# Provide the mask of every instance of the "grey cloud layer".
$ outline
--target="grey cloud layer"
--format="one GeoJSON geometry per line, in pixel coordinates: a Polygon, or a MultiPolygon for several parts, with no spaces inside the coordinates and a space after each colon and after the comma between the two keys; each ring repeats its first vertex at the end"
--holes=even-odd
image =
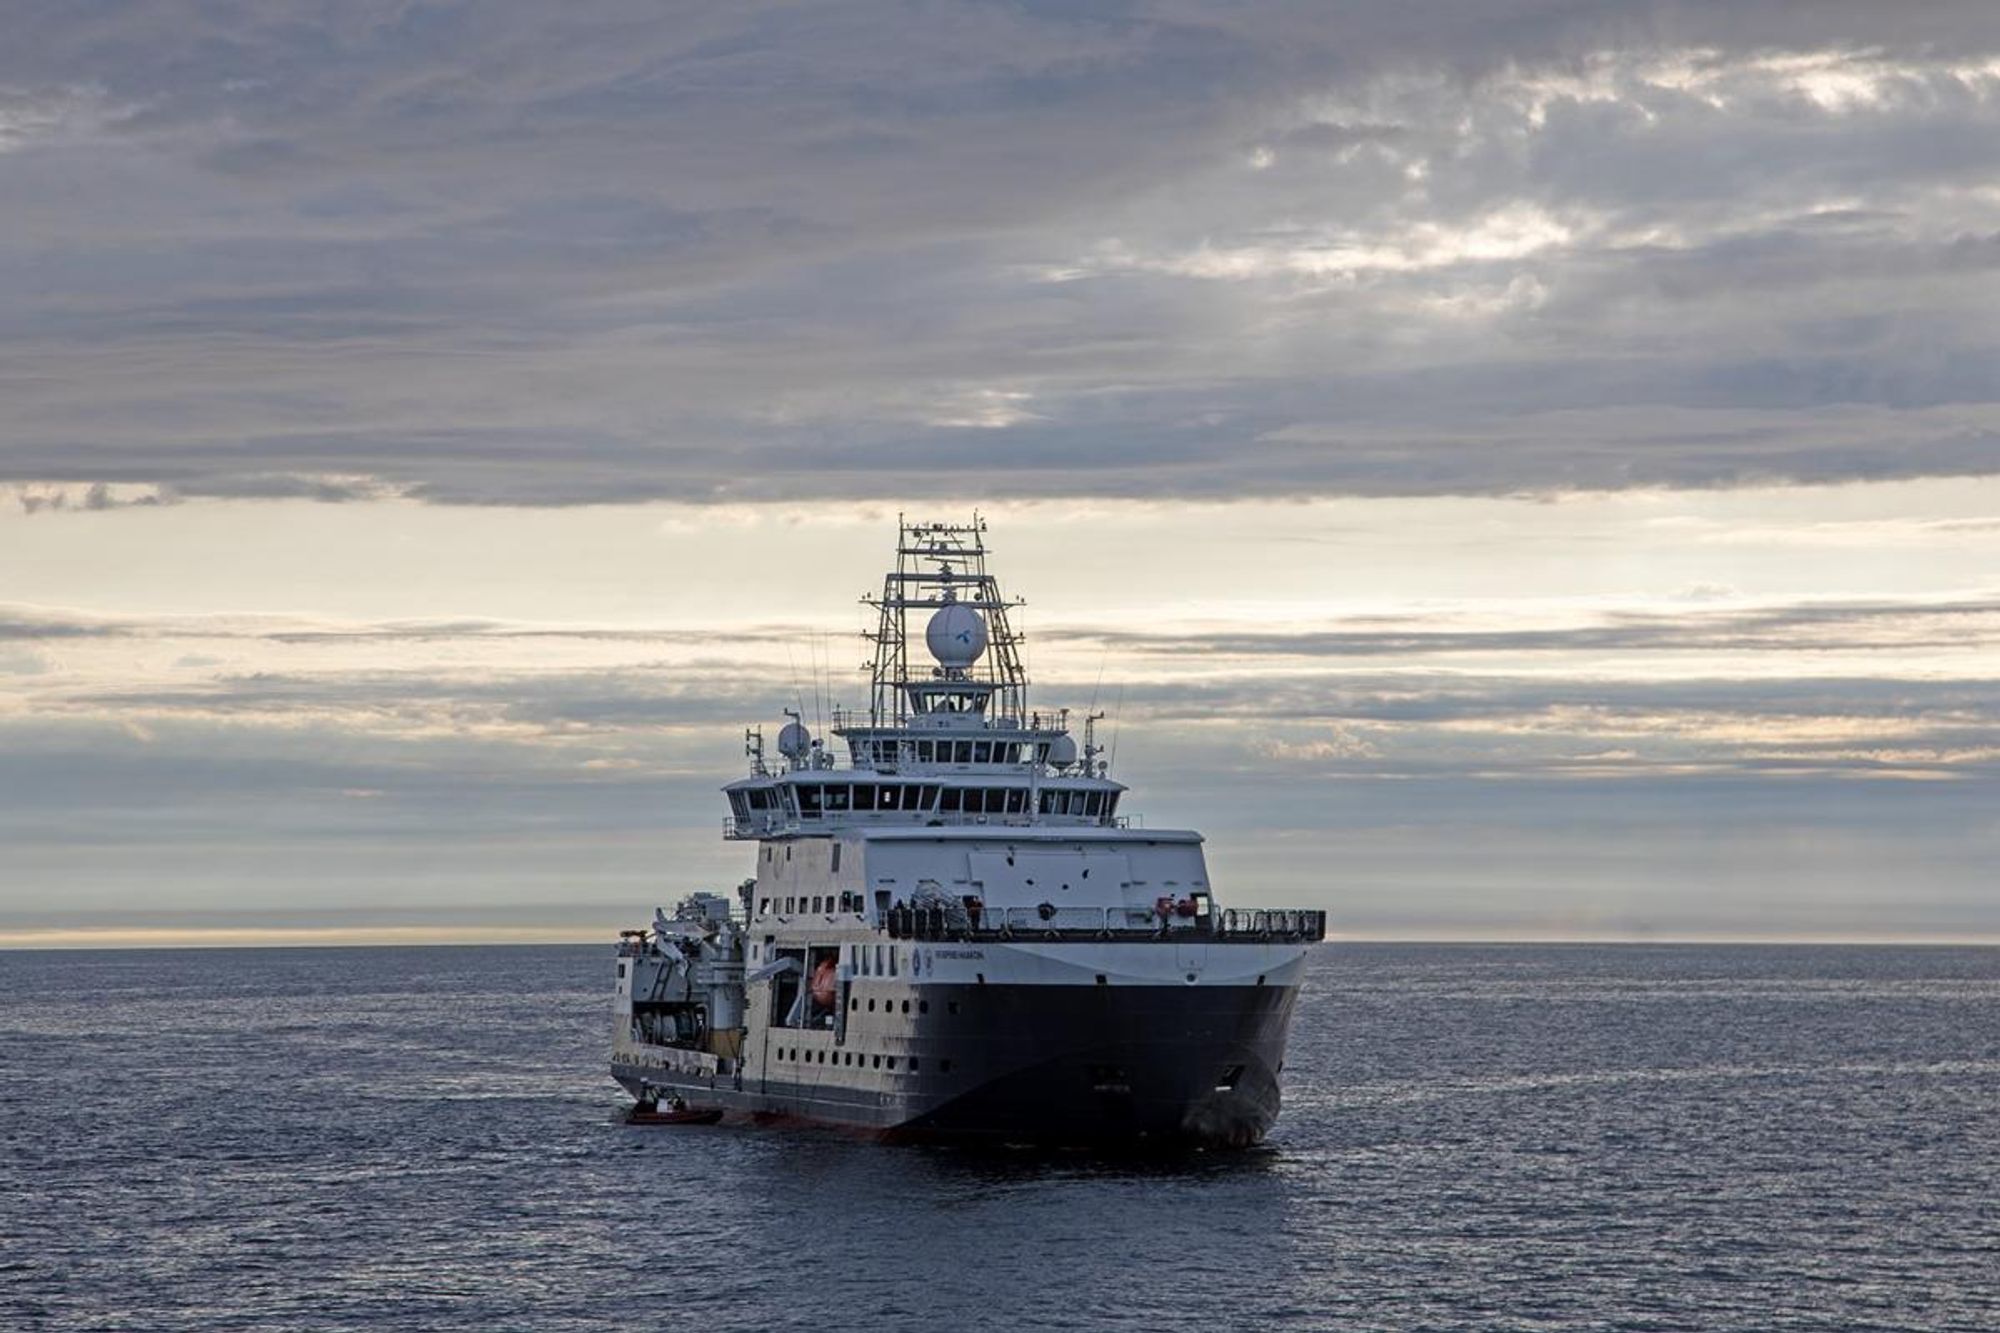
{"type": "MultiPolygon", "coordinates": [[[[2000,684],[1993,677],[1996,603],[1975,592],[1950,600],[1852,600],[1581,617],[1570,607],[1499,630],[1407,615],[1274,635],[1233,626],[1156,638],[1051,627],[1036,631],[1039,705],[1118,703],[1102,734],[1147,824],[1201,826],[1234,896],[1334,905],[1344,926],[1383,930],[2000,932],[1989,882],[2000,833],[1990,814],[2000,777],[2000,684]],[[1094,678],[1100,641],[1119,665],[1110,683],[1094,678]]],[[[799,687],[771,648],[786,626],[650,632],[474,619],[356,623],[250,616],[96,616],[50,607],[0,607],[0,714],[0,931],[128,918],[185,924],[250,901],[316,921],[387,920],[475,901],[499,918],[563,924],[590,902],[646,903],[672,886],[734,884],[742,849],[719,841],[720,799],[747,721],[771,724],[799,687]]]]}
{"type": "MultiPolygon", "coordinates": [[[[1648,775],[1795,772],[1966,780],[2000,773],[2000,696],[1990,666],[2000,634],[2000,602],[1977,595],[1950,600],[1827,601],[1653,614],[1607,611],[1590,621],[1541,626],[1517,612],[1506,627],[1453,626],[1453,615],[1380,617],[1345,628],[1272,633],[1233,628],[1152,635],[1048,627],[1036,640],[1080,663],[1102,644],[1122,663],[1116,698],[1135,733],[1187,733],[1186,750],[1265,781],[1302,769],[1360,777],[1505,774],[1598,780],[1648,775]],[[1657,670],[1662,652],[1683,665],[1669,676],[1657,670]]],[[[235,728],[250,738],[317,729],[409,745],[401,764],[461,764],[460,743],[520,750],[502,765],[559,770],[587,765],[640,780],[728,750],[736,728],[795,698],[801,682],[773,664],[772,640],[797,636],[781,627],[661,631],[538,626],[484,620],[366,625],[232,617],[97,618],[58,610],[0,609],[0,637],[38,654],[70,654],[114,640],[184,657],[119,681],[116,665],[22,663],[10,688],[16,722],[66,726],[121,746],[165,728],[235,728]],[[233,653],[231,667],[201,652],[233,653]]],[[[1101,681],[1056,672],[1037,688],[1043,706],[1110,698],[1101,681]]],[[[836,703],[859,682],[830,680],[836,703]]]]}
{"type": "Polygon", "coordinates": [[[1512,3],[1410,5],[1135,5],[1079,16],[1040,8],[705,6],[16,6],[0,69],[0,333],[9,416],[0,433],[0,479],[206,495],[512,502],[902,494],[1408,494],[1976,474],[2000,470],[2000,348],[1984,294],[2000,258],[2000,32],[1987,5],[1512,3]]]}

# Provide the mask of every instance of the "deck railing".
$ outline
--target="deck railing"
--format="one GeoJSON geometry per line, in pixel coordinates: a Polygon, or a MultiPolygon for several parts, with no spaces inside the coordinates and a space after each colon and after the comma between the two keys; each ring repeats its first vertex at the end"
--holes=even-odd
{"type": "Polygon", "coordinates": [[[1317,942],[1325,939],[1326,912],[1312,909],[1229,909],[1208,916],[1163,918],[1149,909],[1047,908],[989,909],[975,921],[966,914],[944,908],[901,905],[890,908],[885,921],[890,938],[924,941],[957,941],[1023,939],[1146,941],[1178,940],[1220,943],[1317,942]]]}

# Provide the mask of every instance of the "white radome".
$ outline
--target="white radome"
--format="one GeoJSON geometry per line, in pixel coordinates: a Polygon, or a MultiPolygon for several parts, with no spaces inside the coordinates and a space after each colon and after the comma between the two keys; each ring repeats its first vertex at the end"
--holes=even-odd
{"type": "Polygon", "coordinates": [[[943,606],[931,617],[926,630],[926,643],[929,651],[942,667],[960,669],[971,666],[985,651],[989,642],[985,621],[975,609],[960,603],[950,603],[943,606]]]}
{"type": "Polygon", "coordinates": [[[1058,769],[1066,768],[1076,762],[1078,755],[1076,743],[1067,733],[1057,735],[1048,743],[1047,760],[1050,765],[1058,769]]]}
{"type": "Polygon", "coordinates": [[[803,757],[809,752],[812,740],[810,732],[803,724],[797,721],[790,721],[780,731],[777,742],[779,753],[790,759],[798,759],[803,757]]]}

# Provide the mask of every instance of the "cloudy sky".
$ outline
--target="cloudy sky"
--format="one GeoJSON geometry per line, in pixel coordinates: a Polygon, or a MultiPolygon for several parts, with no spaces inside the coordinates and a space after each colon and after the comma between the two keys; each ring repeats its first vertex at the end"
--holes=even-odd
{"type": "Polygon", "coordinates": [[[1616,0],[1070,5],[19,3],[9,6],[0,72],[0,941],[595,937],[690,887],[733,884],[750,858],[718,834],[742,733],[799,697],[859,702],[859,595],[878,582],[897,516],[988,515],[1003,577],[1023,597],[1039,702],[1114,711],[1118,770],[1149,823],[1204,828],[1219,886],[1236,901],[1326,905],[1351,936],[2000,938],[2000,19],[1990,2],[1616,0]]]}

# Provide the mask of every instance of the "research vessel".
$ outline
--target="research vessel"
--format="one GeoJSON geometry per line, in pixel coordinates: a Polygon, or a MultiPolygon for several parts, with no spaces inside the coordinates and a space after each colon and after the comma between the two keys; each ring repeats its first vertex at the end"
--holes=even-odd
{"type": "Polygon", "coordinates": [[[1129,816],[1089,714],[1077,744],[1067,711],[1032,712],[1010,602],[987,567],[985,524],[900,522],[895,566],[868,604],[875,610],[867,713],[831,712],[829,743],[791,709],[768,754],[760,728],[745,732],[748,775],[727,785],[726,837],[755,846],[755,873],[730,894],[695,892],[644,928],[623,932],[617,954],[612,1071],[645,1121],[821,1124],[890,1139],[1089,1146],[1240,1147],[1258,1142],[1277,1116],[1287,1036],[1308,954],[1326,931],[1321,911],[1222,907],[1195,831],[1147,827],[1129,816]]]}

